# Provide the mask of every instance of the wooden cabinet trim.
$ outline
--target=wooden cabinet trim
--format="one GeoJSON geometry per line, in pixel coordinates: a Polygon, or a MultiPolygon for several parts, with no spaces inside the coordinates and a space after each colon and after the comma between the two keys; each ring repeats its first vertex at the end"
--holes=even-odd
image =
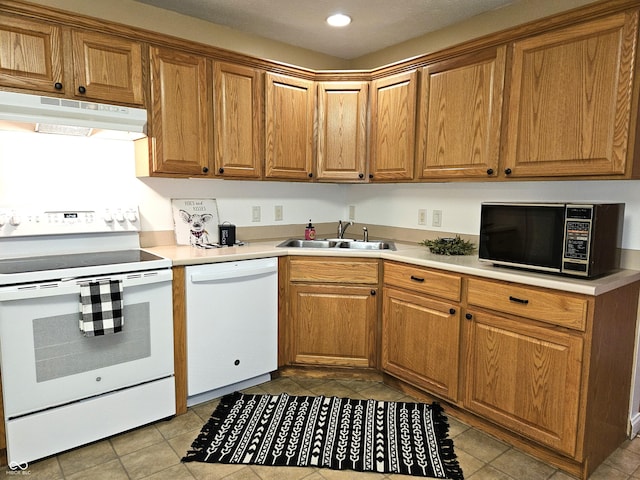
{"type": "Polygon", "coordinates": [[[522,317],[529,318],[542,322],[574,329],[584,331],[586,327],[587,317],[590,301],[583,297],[566,293],[542,289],[515,284],[469,278],[467,285],[467,304],[522,317]]]}
{"type": "Polygon", "coordinates": [[[311,282],[361,284],[377,285],[378,279],[379,261],[372,259],[351,259],[337,260],[315,257],[308,257],[300,258],[294,257],[290,259],[289,272],[289,278],[291,282],[311,282]]]}
{"type": "Polygon", "coordinates": [[[384,284],[424,294],[442,298],[457,302],[461,301],[462,283],[462,278],[458,275],[406,264],[391,262],[384,262],[384,284]]]}

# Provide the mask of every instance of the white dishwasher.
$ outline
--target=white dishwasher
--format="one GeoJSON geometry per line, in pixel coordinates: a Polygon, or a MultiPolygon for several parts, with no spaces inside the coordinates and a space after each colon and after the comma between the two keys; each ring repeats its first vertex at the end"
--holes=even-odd
{"type": "Polygon", "coordinates": [[[269,373],[277,369],[278,307],[278,258],[261,259],[216,263],[186,267],[186,301],[188,405],[194,405],[236,390],[268,381],[270,377],[269,373]]]}

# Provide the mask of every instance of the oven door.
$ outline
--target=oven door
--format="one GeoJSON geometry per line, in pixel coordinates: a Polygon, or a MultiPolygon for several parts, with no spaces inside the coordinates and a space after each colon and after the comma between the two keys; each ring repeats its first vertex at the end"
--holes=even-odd
{"type": "Polygon", "coordinates": [[[171,281],[172,273],[170,269],[163,269],[105,277],[123,282],[123,310],[124,324],[121,332],[93,337],[85,337],[79,329],[79,312],[80,284],[97,278],[87,278],[0,288],[0,361],[5,415],[7,419],[97,395],[173,375],[173,335],[171,281]]]}

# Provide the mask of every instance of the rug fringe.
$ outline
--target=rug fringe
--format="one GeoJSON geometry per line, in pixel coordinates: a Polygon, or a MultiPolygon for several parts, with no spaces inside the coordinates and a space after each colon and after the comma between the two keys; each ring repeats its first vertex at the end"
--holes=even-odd
{"type": "Polygon", "coordinates": [[[464,480],[463,472],[460,466],[455,453],[453,440],[448,438],[449,429],[450,429],[448,418],[439,402],[432,402],[431,407],[434,417],[434,421],[435,431],[439,441],[441,456],[443,462],[447,473],[447,477],[453,480],[464,480]]]}
{"type": "Polygon", "coordinates": [[[208,442],[207,440],[210,432],[221,424],[221,420],[227,416],[234,403],[239,399],[242,394],[237,391],[222,397],[218,405],[203,428],[198,436],[194,441],[184,457],[180,460],[183,462],[202,461],[203,452],[210,445],[210,438],[208,442]]]}

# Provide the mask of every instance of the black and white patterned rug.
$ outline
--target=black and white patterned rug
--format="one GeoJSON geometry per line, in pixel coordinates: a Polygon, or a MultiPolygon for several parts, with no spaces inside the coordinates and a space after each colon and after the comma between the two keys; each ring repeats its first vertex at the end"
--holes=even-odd
{"type": "Polygon", "coordinates": [[[367,472],[393,473],[442,479],[463,480],[463,475],[455,455],[452,441],[447,437],[448,423],[438,403],[389,402],[318,396],[262,395],[249,395],[236,393],[224,397],[182,461],[196,461],[212,463],[249,464],[280,466],[308,466],[367,472]]]}

